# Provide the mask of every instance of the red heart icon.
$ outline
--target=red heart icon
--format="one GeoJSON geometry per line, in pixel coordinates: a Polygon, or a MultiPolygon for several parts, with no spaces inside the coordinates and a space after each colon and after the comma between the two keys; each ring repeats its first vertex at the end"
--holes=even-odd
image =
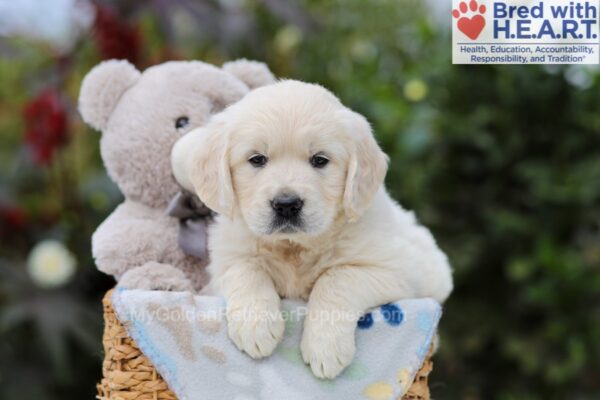
{"type": "Polygon", "coordinates": [[[471,39],[474,40],[479,36],[485,26],[485,19],[480,15],[476,15],[471,18],[463,17],[459,19],[457,25],[458,29],[471,39]]]}

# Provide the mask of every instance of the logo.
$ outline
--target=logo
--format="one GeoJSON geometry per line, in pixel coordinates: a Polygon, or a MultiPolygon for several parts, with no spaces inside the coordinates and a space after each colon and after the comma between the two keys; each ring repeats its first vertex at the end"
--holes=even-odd
{"type": "Polygon", "coordinates": [[[481,5],[475,0],[470,0],[468,7],[466,2],[462,1],[459,5],[458,9],[454,9],[452,12],[452,16],[457,20],[457,28],[471,40],[476,40],[484,29],[486,21],[483,15],[486,11],[486,6],[482,4],[481,5]],[[467,14],[472,14],[470,18],[465,15],[467,14]]]}
{"type": "Polygon", "coordinates": [[[451,14],[452,23],[453,63],[458,64],[598,64],[600,60],[600,0],[453,0],[453,8],[451,14]]]}

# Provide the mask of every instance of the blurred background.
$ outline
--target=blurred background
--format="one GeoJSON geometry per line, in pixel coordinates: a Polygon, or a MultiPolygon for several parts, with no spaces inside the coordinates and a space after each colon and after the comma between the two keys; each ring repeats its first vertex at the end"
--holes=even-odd
{"type": "Polygon", "coordinates": [[[600,69],[596,66],[455,66],[451,65],[450,2],[415,0],[293,0],[194,0],[99,1],[77,0],[0,0],[0,399],[39,399],[92,398],[101,373],[101,297],[114,283],[95,269],[90,250],[90,234],[122,199],[104,171],[98,151],[99,134],[85,127],[75,109],[80,82],[87,71],[102,59],[125,58],[142,68],[171,59],[198,59],[217,64],[242,56],[267,62],[276,75],[320,83],[337,93],[347,105],[367,116],[374,125],[378,139],[393,161],[386,181],[392,194],[431,228],[454,265],[455,291],[446,305],[431,387],[435,399],[600,399],[600,69]]]}

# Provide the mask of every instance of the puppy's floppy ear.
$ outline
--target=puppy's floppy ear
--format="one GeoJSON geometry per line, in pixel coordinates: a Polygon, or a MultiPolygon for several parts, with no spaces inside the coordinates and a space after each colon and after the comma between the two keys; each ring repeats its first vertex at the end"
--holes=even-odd
{"type": "Polygon", "coordinates": [[[101,130],[105,128],[109,118],[122,95],[132,86],[137,82],[141,74],[133,65],[124,60],[109,60],[101,63],[96,66],[87,74],[83,80],[80,91],[78,105],[79,111],[84,121],[95,129],[101,130]]]}
{"type": "Polygon", "coordinates": [[[348,167],[345,188],[343,198],[343,206],[348,220],[355,221],[366,209],[370,204],[374,196],[383,183],[387,171],[388,157],[381,149],[375,140],[369,123],[363,116],[348,109],[339,111],[351,139],[350,161],[348,167]]]}
{"type": "Polygon", "coordinates": [[[232,74],[242,81],[251,89],[277,82],[276,79],[265,63],[244,59],[239,59],[237,60],[228,62],[222,65],[223,70],[232,74]]]}
{"type": "Polygon", "coordinates": [[[173,173],[177,181],[186,189],[197,194],[200,199],[211,209],[230,218],[233,213],[235,200],[229,165],[229,134],[224,121],[214,121],[204,127],[193,130],[178,140],[173,148],[171,157],[173,173]]]}

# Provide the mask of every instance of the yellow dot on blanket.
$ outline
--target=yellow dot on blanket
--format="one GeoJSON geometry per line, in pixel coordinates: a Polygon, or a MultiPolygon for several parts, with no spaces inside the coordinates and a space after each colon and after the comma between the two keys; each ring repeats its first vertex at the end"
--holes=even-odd
{"type": "Polygon", "coordinates": [[[387,383],[383,382],[378,382],[369,385],[364,389],[363,394],[367,399],[372,400],[386,400],[390,399],[393,394],[393,390],[392,386],[387,383]]]}
{"type": "Polygon", "coordinates": [[[403,369],[399,370],[397,374],[397,378],[398,382],[404,391],[407,390],[410,385],[410,384],[409,380],[411,375],[411,371],[408,367],[403,369]]]}

